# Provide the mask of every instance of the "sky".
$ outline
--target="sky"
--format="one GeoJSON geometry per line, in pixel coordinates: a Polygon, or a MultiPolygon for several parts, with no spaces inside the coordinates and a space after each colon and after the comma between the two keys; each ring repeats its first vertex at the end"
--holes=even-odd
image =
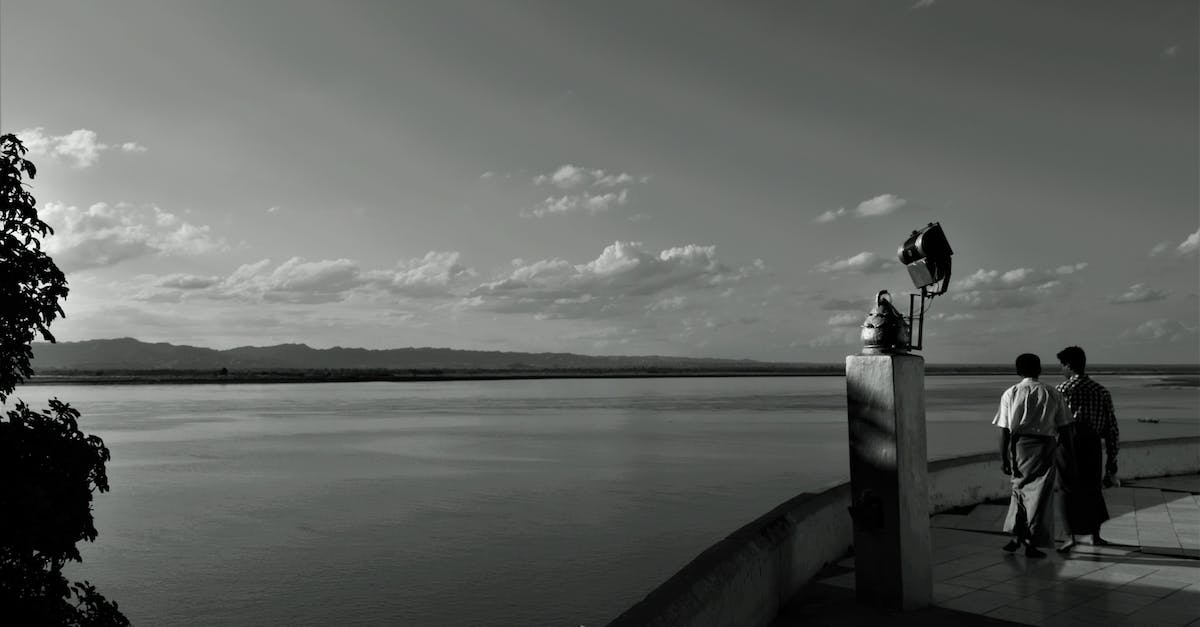
{"type": "Polygon", "coordinates": [[[818,2],[231,2],[0,0],[0,130],[20,134],[40,172],[31,187],[43,218],[57,231],[45,244],[71,283],[65,318],[51,326],[60,341],[118,337],[222,348],[283,343],[374,348],[434,346],[466,349],[723,357],[829,363],[860,350],[860,326],[879,289],[906,303],[913,286],[895,251],[912,230],[940,221],[954,250],[951,289],[931,302],[922,354],[931,362],[1009,363],[1018,352],[1036,352],[1047,362],[1065,345],[1081,345],[1094,363],[1200,363],[1197,247],[1200,235],[1199,4],[1193,1],[986,2],[933,0],[818,2]]]}

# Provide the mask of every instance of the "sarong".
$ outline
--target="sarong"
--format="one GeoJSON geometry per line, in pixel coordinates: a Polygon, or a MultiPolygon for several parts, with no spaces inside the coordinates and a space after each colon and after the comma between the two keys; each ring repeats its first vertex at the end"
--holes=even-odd
{"type": "Polygon", "coordinates": [[[1060,451],[1056,456],[1056,466],[1059,472],[1059,487],[1062,497],[1060,508],[1067,532],[1073,535],[1099,534],[1101,524],[1110,518],[1102,491],[1103,467],[1102,439],[1091,435],[1076,435],[1073,441],[1074,459],[1069,459],[1065,451],[1060,451]]]}
{"type": "Polygon", "coordinates": [[[1056,477],[1054,460],[1057,443],[1054,437],[1017,435],[1012,446],[1014,457],[1014,470],[1016,474],[1013,478],[1010,504],[1004,524],[1004,531],[1025,540],[1032,546],[1050,546],[1053,540],[1053,510],[1051,506],[1056,477]]]}

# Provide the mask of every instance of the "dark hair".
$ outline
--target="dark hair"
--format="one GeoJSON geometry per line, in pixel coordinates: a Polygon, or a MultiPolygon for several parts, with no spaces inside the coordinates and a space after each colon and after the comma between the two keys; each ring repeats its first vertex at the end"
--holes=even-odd
{"type": "Polygon", "coordinates": [[[1037,355],[1029,353],[1024,353],[1017,357],[1015,363],[1017,374],[1023,377],[1038,377],[1041,373],[1041,363],[1040,359],[1037,355]]]}
{"type": "Polygon", "coordinates": [[[1072,371],[1079,373],[1083,372],[1086,366],[1086,356],[1084,350],[1077,346],[1070,346],[1057,353],[1056,356],[1060,363],[1070,367],[1072,371]]]}

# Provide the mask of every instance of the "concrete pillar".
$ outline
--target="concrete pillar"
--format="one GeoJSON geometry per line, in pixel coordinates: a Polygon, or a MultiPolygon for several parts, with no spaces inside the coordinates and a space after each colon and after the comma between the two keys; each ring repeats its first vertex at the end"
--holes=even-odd
{"type": "Polygon", "coordinates": [[[924,396],[924,358],[909,354],[872,354],[848,356],[846,361],[852,502],[857,597],[859,601],[890,610],[913,610],[932,604],[931,554],[924,396]]]}

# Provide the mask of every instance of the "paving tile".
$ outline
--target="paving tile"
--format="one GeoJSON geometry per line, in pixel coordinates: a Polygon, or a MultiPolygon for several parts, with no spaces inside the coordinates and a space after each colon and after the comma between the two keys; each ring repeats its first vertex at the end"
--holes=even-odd
{"type": "Polygon", "coordinates": [[[1164,626],[1175,626],[1186,625],[1200,619],[1200,613],[1194,608],[1184,608],[1172,606],[1159,606],[1155,603],[1138,610],[1134,615],[1164,626]]]}
{"type": "Polygon", "coordinates": [[[1128,615],[1159,601],[1153,598],[1144,596],[1120,592],[1112,590],[1088,602],[1088,606],[1103,611],[1124,615],[1128,615]]]}
{"type": "Polygon", "coordinates": [[[1138,579],[1115,589],[1115,591],[1157,598],[1163,598],[1170,595],[1179,590],[1188,586],[1189,582],[1160,577],[1156,573],[1138,579]]]}
{"type": "Polygon", "coordinates": [[[1017,600],[1017,596],[985,590],[976,590],[974,591],[938,604],[941,607],[977,614],[985,614],[1010,602],[1017,600]]]}
{"type": "Polygon", "coordinates": [[[939,583],[944,583],[949,585],[965,587],[976,589],[985,589],[997,583],[987,579],[982,579],[968,574],[951,578],[941,582],[935,582],[935,587],[939,583]]]}
{"type": "Polygon", "coordinates": [[[1036,612],[1048,617],[1087,603],[1090,599],[1083,597],[1071,595],[1061,595],[1057,596],[1041,594],[1040,593],[1020,598],[1009,603],[1009,606],[1029,611],[1036,612]]]}
{"type": "Polygon", "coordinates": [[[1016,595],[1020,597],[1027,597],[1045,589],[1046,585],[1045,580],[1019,577],[997,583],[987,587],[986,590],[1016,595]]]}
{"type": "Polygon", "coordinates": [[[1088,605],[1078,606],[1061,613],[1054,615],[1048,620],[1047,624],[1056,626],[1073,621],[1084,623],[1096,627],[1112,625],[1123,619],[1125,615],[1106,611],[1096,608],[1090,601],[1088,605]]]}
{"type": "Polygon", "coordinates": [[[989,617],[1029,625],[1045,625],[1046,615],[1037,612],[1033,612],[1019,608],[1007,606],[1002,606],[984,614],[989,617]]]}
{"type": "Polygon", "coordinates": [[[973,587],[943,583],[935,583],[933,586],[933,602],[936,604],[961,596],[977,590],[973,587]]]}

